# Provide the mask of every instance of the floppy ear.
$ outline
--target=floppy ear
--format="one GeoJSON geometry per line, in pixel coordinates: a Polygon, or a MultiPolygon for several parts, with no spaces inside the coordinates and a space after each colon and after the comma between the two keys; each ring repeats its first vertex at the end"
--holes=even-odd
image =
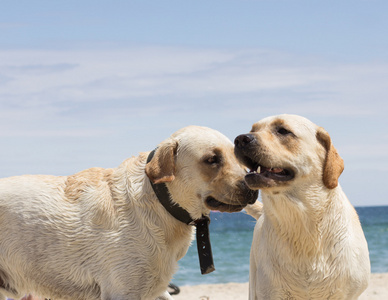
{"type": "Polygon", "coordinates": [[[331,139],[329,135],[323,128],[319,127],[317,131],[316,136],[319,142],[323,145],[326,150],[326,156],[325,161],[323,167],[323,172],[322,176],[323,178],[323,182],[326,187],[330,189],[334,189],[338,184],[338,179],[344,169],[344,163],[342,159],[339,155],[337,151],[332,144],[331,139]]]}
{"type": "Polygon", "coordinates": [[[175,155],[177,148],[177,141],[169,140],[164,143],[157,148],[153,157],[150,162],[146,166],[145,171],[150,180],[155,184],[174,181],[175,177],[175,155]]]}

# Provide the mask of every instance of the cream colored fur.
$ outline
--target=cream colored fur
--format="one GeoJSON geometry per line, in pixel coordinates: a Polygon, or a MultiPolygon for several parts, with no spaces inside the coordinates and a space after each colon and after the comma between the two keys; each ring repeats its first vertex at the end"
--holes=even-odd
{"type": "Polygon", "coordinates": [[[0,179],[0,299],[19,298],[28,293],[53,299],[70,299],[137,300],[154,299],[161,295],[161,299],[172,299],[165,290],[177,268],[177,261],[185,255],[193,237],[193,227],[180,222],[170,215],[156,198],[146,174],[156,182],[166,182],[173,201],[189,211],[193,219],[209,214],[211,208],[206,202],[207,197],[211,196],[226,204],[220,206],[220,210],[229,211],[241,210],[255,196],[244,183],[245,170],[234,157],[232,143],[219,132],[203,127],[190,126],[179,131],[160,144],[151,162],[146,165],[148,152],[126,160],[118,167],[112,169],[92,168],[70,176],[29,175],[0,179]],[[219,162],[213,163],[214,157],[219,158],[219,162]],[[253,196],[247,198],[247,193],[253,196]]]}
{"type": "Polygon", "coordinates": [[[281,115],[263,119],[254,125],[249,136],[255,140],[249,143],[253,146],[244,153],[265,167],[290,169],[294,171],[295,177],[287,182],[263,182],[257,177],[252,176],[249,186],[254,189],[261,189],[263,206],[262,211],[259,202],[245,210],[258,219],[254,232],[250,258],[250,275],[249,300],[270,299],[355,299],[367,288],[370,273],[370,264],[367,244],[356,212],[338,183],[338,178],[343,169],[343,164],[326,131],[304,118],[291,115],[281,115]],[[281,128],[293,133],[287,135],[281,128]]]}

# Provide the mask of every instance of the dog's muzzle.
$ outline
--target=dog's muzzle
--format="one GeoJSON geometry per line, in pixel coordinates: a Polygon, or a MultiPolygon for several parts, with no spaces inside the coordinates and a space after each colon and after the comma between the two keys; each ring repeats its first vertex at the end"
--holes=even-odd
{"type": "Polygon", "coordinates": [[[256,150],[258,146],[258,143],[255,137],[251,134],[243,134],[238,136],[237,136],[234,141],[235,146],[234,151],[235,155],[240,162],[252,170],[257,163],[251,158],[252,154],[255,153],[256,150]]]}

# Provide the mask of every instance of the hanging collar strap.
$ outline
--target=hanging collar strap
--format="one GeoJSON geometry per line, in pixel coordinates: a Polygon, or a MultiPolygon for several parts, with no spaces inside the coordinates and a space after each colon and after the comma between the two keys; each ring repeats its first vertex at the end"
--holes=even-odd
{"type": "MultiPolygon", "coordinates": [[[[188,212],[177,204],[172,202],[169,192],[165,183],[155,184],[150,180],[151,185],[159,201],[164,207],[173,217],[182,222],[188,225],[196,226],[196,233],[197,247],[199,259],[201,274],[207,274],[212,272],[215,270],[212,253],[209,234],[209,228],[210,218],[204,215],[199,219],[193,220],[188,212]]],[[[156,150],[152,150],[147,159],[147,163],[149,163],[153,157],[156,150]]]]}

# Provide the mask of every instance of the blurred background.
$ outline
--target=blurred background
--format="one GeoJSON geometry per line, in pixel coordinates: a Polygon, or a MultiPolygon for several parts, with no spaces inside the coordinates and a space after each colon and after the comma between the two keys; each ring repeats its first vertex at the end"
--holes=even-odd
{"type": "Polygon", "coordinates": [[[388,40],[386,35],[388,27],[388,1],[283,1],[279,0],[143,1],[77,1],[23,0],[1,2],[0,18],[0,177],[27,174],[67,175],[92,167],[117,167],[125,158],[150,150],[176,130],[188,125],[202,125],[217,129],[233,140],[235,136],[249,131],[253,123],[269,115],[288,113],[303,115],[324,128],[331,134],[334,144],[345,161],[345,170],[339,181],[355,206],[386,205],[385,185],[388,172],[388,135],[387,131],[388,95],[388,40]]]}

